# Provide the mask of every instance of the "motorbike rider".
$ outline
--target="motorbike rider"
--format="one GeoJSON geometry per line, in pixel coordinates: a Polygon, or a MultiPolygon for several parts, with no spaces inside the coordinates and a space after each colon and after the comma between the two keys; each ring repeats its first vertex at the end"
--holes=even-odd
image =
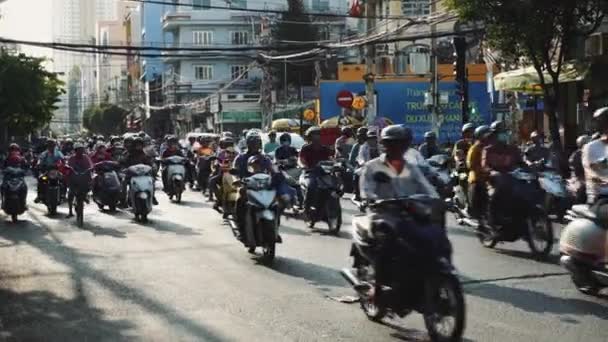
{"type": "MultiPolygon", "coordinates": [[[[273,183],[277,189],[277,196],[283,199],[286,203],[290,203],[290,192],[289,188],[279,174],[273,172],[271,160],[261,152],[262,142],[260,134],[256,131],[251,131],[247,133],[246,142],[246,152],[241,152],[235,159],[233,165],[237,177],[241,179],[248,177],[252,175],[249,168],[250,163],[256,163],[256,171],[261,172],[265,172],[273,175],[273,183]]],[[[244,188],[241,188],[236,204],[236,218],[240,233],[240,237],[244,237],[245,219],[247,197],[244,188]]]]}
{"type": "MultiPolygon", "coordinates": [[[[214,192],[213,190],[217,188],[218,183],[220,187],[222,183],[220,181],[223,175],[222,169],[227,165],[231,165],[236,156],[236,153],[234,147],[234,139],[230,136],[224,136],[220,138],[219,145],[219,151],[218,151],[213,170],[213,173],[210,175],[208,185],[210,190],[209,193],[209,201],[213,201],[214,192]]],[[[219,210],[219,203],[214,203],[214,209],[219,210]]]]}
{"type": "MultiPolygon", "coordinates": [[[[84,144],[77,142],[74,146],[74,153],[68,160],[67,164],[76,172],[81,173],[92,168],[93,164],[90,158],[85,152],[85,148],[84,144]]],[[[73,206],[74,196],[73,192],[70,190],[68,193],[68,202],[69,212],[67,217],[73,217],[72,206],[73,206]]],[[[85,202],[89,203],[88,198],[87,200],[85,196],[85,202]]],[[[70,182],[70,178],[68,175],[68,183],[70,182]]]]}
{"type": "Polygon", "coordinates": [[[468,170],[468,176],[467,180],[468,184],[467,198],[468,202],[468,211],[471,216],[475,218],[479,218],[482,210],[482,206],[486,201],[487,193],[485,183],[486,185],[487,175],[483,169],[481,163],[483,150],[490,142],[491,131],[490,127],[486,125],[483,125],[476,128],[474,132],[475,142],[468,151],[466,159],[466,167],[468,170]]]}
{"type": "MultiPolygon", "coordinates": [[[[355,168],[359,167],[357,160],[360,149],[362,145],[366,142],[368,129],[367,127],[360,127],[357,131],[356,142],[353,146],[350,152],[348,160],[349,164],[355,168]]],[[[358,172],[354,172],[353,176],[354,196],[354,200],[359,202],[361,201],[359,185],[360,176],[358,172]]]]}
{"type": "Polygon", "coordinates": [[[576,139],[577,149],[569,156],[569,166],[571,173],[571,179],[574,183],[575,203],[585,203],[587,202],[585,186],[585,175],[584,168],[582,162],[582,151],[584,146],[591,141],[591,137],[588,135],[581,135],[576,139]]]}
{"type": "Polygon", "coordinates": [[[462,138],[455,143],[452,155],[455,165],[457,169],[466,168],[466,160],[468,152],[470,148],[474,143],[474,139],[475,125],[472,123],[465,123],[462,128],[462,138]]]}
{"type": "Polygon", "coordinates": [[[275,152],[279,145],[276,141],[276,137],[277,137],[276,131],[272,130],[268,133],[269,142],[267,142],[264,146],[263,150],[265,154],[269,154],[275,152]]]}
{"type": "Polygon", "coordinates": [[[247,143],[246,138],[249,131],[250,130],[244,129],[243,129],[242,133],[241,138],[238,142],[237,147],[237,151],[240,153],[246,152],[247,147],[247,143]]]}
{"type": "MultiPolygon", "coordinates": [[[[144,164],[154,168],[154,162],[144,151],[144,144],[143,139],[139,137],[135,137],[130,150],[128,150],[125,156],[121,162],[121,166],[126,169],[134,165],[140,164],[144,164]]],[[[126,194],[127,186],[130,179],[127,172],[127,176],[123,183],[123,193],[126,194]]],[[[158,202],[155,196],[153,196],[153,204],[158,206],[158,202]]],[[[126,206],[126,203],[122,203],[123,206],[126,206]]]]}
{"type": "Polygon", "coordinates": [[[306,131],[306,138],[308,139],[309,143],[303,146],[300,152],[299,158],[304,170],[300,178],[300,183],[306,184],[307,189],[304,201],[304,207],[309,208],[311,204],[313,196],[316,190],[316,180],[318,176],[316,173],[316,167],[319,162],[330,160],[331,156],[331,150],[326,146],[321,143],[321,131],[319,127],[313,126],[306,131]]]}
{"type": "Polygon", "coordinates": [[[420,145],[419,150],[422,155],[425,159],[429,159],[435,155],[442,154],[442,152],[437,143],[437,137],[435,132],[429,131],[424,134],[424,138],[425,142],[420,145]]]}
{"type": "MultiPolygon", "coordinates": [[[[64,155],[60,152],[54,139],[47,139],[47,149],[39,155],[38,168],[42,171],[46,170],[47,168],[55,166],[56,164],[64,159],[64,155]]],[[[42,188],[43,183],[38,178],[37,196],[34,200],[35,203],[41,203],[42,193],[43,189],[42,188]]]]}
{"type": "Polygon", "coordinates": [[[336,140],[335,145],[335,159],[348,159],[352,148],[355,142],[353,138],[353,131],[350,126],[346,126],[341,128],[341,136],[336,140]]]}
{"type": "Polygon", "coordinates": [[[608,107],[604,107],[595,111],[593,117],[597,123],[598,129],[601,134],[600,138],[592,141],[583,146],[582,151],[582,162],[586,183],[587,199],[587,203],[592,204],[592,209],[603,224],[606,224],[608,216],[608,107]]]}
{"type": "Polygon", "coordinates": [[[66,156],[70,155],[73,151],[73,146],[74,144],[72,139],[70,138],[66,138],[61,147],[61,153],[65,156],[66,156]]]}
{"type": "MultiPolygon", "coordinates": [[[[179,141],[176,136],[172,136],[167,140],[168,144],[166,148],[161,157],[163,160],[170,157],[174,156],[185,157],[179,145],[179,141]]],[[[167,179],[167,168],[165,167],[162,171],[162,178],[163,188],[167,187],[166,186],[167,179]]]]}
{"type": "Polygon", "coordinates": [[[495,218],[500,206],[508,204],[511,186],[511,177],[509,173],[522,164],[522,160],[520,150],[509,142],[509,135],[504,122],[499,120],[492,123],[490,128],[493,136],[491,144],[485,147],[482,153],[481,166],[484,172],[489,175],[488,183],[494,190],[490,199],[490,221],[495,218]]]}
{"type": "Polygon", "coordinates": [[[361,146],[357,159],[357,163],[361,166],[368,161],[377,157],[380,155],[377,138],[377,134],[376,130],[368,130],[366,142],[361,146]]]}
{"type": "Polygon", "coordinates": [[[281,160],[294,158],[298,158],[298,153],[297,149],[291,146],[291,135],[288,133],[283,133],[279,139],[280,145],[275,151],[275,160],[281,160]]]}
{"type": "Polygon", "coordinates": [[[112,155],[108,152],[105,144],[103,143],[98,143],[95,148],[95,150],[90,156],[91,161],[95,164],[105,161],[111,161],[112,159],[112,155]]]}
{"type": "Polygon", "coordinates": [[[15,143],[10,143],[8,150],[8,154],[3,163],[3,168],[12,167],[17,168],[21,168],[26,169],[26,162],[25,158],[21,155],[21,149],[19,145],[15,143]]]}
{"type": "Polygon", "coordinates": [[[533,131],[530,136],[531,144],[526,149],[524,153],[524,158],[525,162],[529,165],[535,165],[539,163],[543,163],[548,162],[551,154],[549,149],[544,144],[544,139],[543,135],[536,131],[533,131]]]}

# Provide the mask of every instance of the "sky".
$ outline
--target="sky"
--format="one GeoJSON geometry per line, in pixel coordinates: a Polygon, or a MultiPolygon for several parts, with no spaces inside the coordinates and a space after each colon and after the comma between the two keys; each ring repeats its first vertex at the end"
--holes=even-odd
{"type": "MultiPolygon", "coordinates": [[[[24,40],[41,41],[49,42],[52,38],[52,0],[6,0],[3,2],[0,0],[0,11],[2,16],[0,19],[0,37],[24,40]]],[[[51,57],[53,52],[49,49],[30,47],[23,47],[22,52],[30,55],[51,57]]]]}

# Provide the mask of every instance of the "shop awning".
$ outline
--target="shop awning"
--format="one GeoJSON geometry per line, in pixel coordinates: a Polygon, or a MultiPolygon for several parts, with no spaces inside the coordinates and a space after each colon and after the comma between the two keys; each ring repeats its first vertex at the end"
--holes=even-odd
{"type": "MultiPolygon", "coordinates": [[[[526,67],[497,74],[494,78],[494,87],[496,90],[515,91],[530,94],[537,94],[542,95],[542,90],[539,77],[534,67],[526,67]]],[[[560,73],[559,82],[564,83],[580,81],[584,80],[589,70],[589,65],[586,64],[566,63],[562,66],[562,72],[560,73]]],[[[545,82],[551,83],[551,76],[545,71],[545,82]]]]}

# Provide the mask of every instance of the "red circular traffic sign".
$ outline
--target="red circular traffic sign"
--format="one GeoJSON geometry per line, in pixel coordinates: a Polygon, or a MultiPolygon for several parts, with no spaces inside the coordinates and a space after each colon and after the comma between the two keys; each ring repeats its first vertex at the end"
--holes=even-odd
{"type": "Polygon", "coordinates": [[[337,103],[340,107],[347,108],[351,108],[354,99],[354,95],[350,91],[346,90],[341,90],[343,91],[338,92],[336,99],[337,103]]]}

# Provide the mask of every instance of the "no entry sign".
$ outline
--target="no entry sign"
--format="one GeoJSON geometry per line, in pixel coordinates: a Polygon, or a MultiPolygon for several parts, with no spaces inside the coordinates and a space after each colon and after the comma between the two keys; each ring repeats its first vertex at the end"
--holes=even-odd
{"type": "Polygon", "coordinates": [[[347,90],[343,90],[339,92],[338,93],[336,99],[338,105],[343,108],[351,108],[354,98],[353,93],[347,90]]]}

